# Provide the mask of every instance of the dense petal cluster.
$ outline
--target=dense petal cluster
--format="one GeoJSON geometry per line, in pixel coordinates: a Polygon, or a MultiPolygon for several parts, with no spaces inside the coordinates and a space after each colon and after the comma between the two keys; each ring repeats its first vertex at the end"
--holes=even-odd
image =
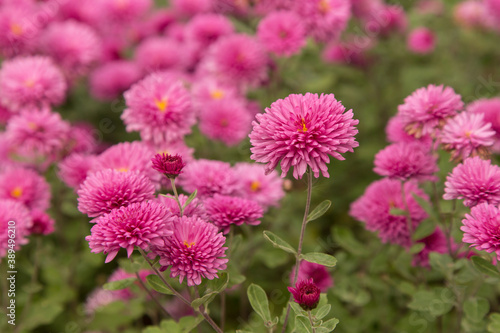
{"type": "Polygon", "coordinates": [[[90,91],[92,95],[98,99],[105,100],[111,100],[116,98],[142,77],[142,72],[137,64],[134,62],[122,60],[118,60],[114,61],[108,62],[97,68],[90,74],[89,79],[90,91]]]}
{"type": "Polygon", "coordinates": [[[186,165],[183,161],[182,157],[178,154],[174,155],[163,153],[161,154],[156,154],[154,158],[152,159],[153,169],[164,175],[168,178],[174,179],[182,173],[182,170],[186,165]]]}
{"type": "Polygon", "coordinates": [[[354,125],[358,125],[358,120],[354,120],[352,110],[345,112],[345,107],[335,99],[333,94],[321,95],[307,93],[303,95],[292,94],[271,104],[264,114],[258,114],[253,124],[253,130],[249,136],[251,144],[251,158],[260,163],[266,163],[266,173],[270,173],[280,162],[282,172],[281,176],[285,177],[290,168],[293,167],[293,176],[297,179],[301,178],[309,166],[317,179],[321,171],[323,176],[329,177],[327,164],[330,160],[329,155],[342,161],[344,157],[340,154],[351,151],[359,145],[355,140],[354,135],[358,132],[354,125]]]}
{"type": "Polygon", "coordinates": [[[411,31],[408,37],[407,44],[408,49],[414,53],[423,54],[427,54],[433,51],[435,47],[436,39],[434,33],[430,30],[424,27],[420,27],[411,31]]]}
{"type": "Polygon", "coordinates": [[[312,278],[306,280],[302,280],[298,281],[295,288],[288,287],[289,292],[293,295],[294,301],[300,305],[304,310],[309,311],[313,309],[318,305],[321,291],[318,287],[314,282],[312,278]]]}
{"type": "Polygon", "coordinates": [[[96,158],[94,155],[90,155],[78,153],[75,153],[70,155],[60,162],[58,164],[58,175],[64,183],[70,187],[77,189],[83,182],[86,178],[88,173],[93,167],[96,158]]]}
{"type": "Polygon", "coordinates": [[[496,206],[486,203],[482,203],[471,208],[471,213],[465,215],[465,219],[462,220],[463,225],[460,229],[464,232],[463,242],[471,244],[470,246],[479,250],[483,250],[489,253],[495,253],[497,259],[500,259],[500,211],[496,206]]]}
{"type": "Polygon", "coordinates": [[[226,234],[229,232],[231,225],[241,225],[244,223],[250,225],[256,225],[260,224],[260,219],[263,215],[263,209],[257,202],[239,197],[225,196],[216,194],[214,197],[206,199],[204,202],[205,209],[209,220],[226,234]]]}
{"type": "Polygon", "coordinates": [[[299,15],[291,11],[278,11],[270,14],[260,21],[257,32],[257,36],[267,50],[281,56],[290,56],[299,52],[306,42],[306,32],[304,24],[299,15]]]}
{"type": "Polygon", "coordinates": [[[498,153],[500,152],[500,98],[493,98],[489,99],[479,99],[469,104],[466,109],[468,113],[483,114],[484,116],[484,121],[487,123],[491,123],[491,127],[495,132],[495,142],[492,148],[492,151],[498,153]]]}
{"type": "Polygon", "coordinates": [[[44,212],[49,206],[51,195],[49,184],[47,182],[44,178],[35,172],[28,169],[18,168],[7,170],[0,174],[0,199],[8,199],[20,202],[25,205],[28,209],[32,210],[36,209],[44,212]]]}
{"type": "MultiPolygon", "coordinates": [[[[301,260],[299,267],[299,270],[297,280],[307,280],[312,279],[316,285],[323,293],[333,286],[333,280],[330,274],[325,266],[318,264],[309,262],[305,260],[301,260]]],[[[293,284],[296,266],[295,265],[290,275],[290,283],[293,284]]]]}
{"type": "Polygon", "coordinates": [[[15,245],[15,249],[18,249],[22,245],[28,242],[27,236],[29,235],[29,231],[32,225],[32,219],[28,210],[21,202],[13,200],[0,198],[0,258],[2,258],[6,255],[9,248],[8,244],[15,245]],[[14,243],[9,243],[9,235],[12,235],[12,231],[9,233],[9,227],[14,227],[15,235],[14,243]],[[15,221],[14,225],[10,221],[15,221]]]}
{"type": "Polygon", "coordinates": [[[215,225],[206,222],[197,217],[183,217],[177,219],[173,225],[173,235],[165,238],[165,247],[156,247],[152,250],[161,257],[159,261],[163,271],[170,266],[170,277],[178,277],[181,284],[185,278],[188,286],[200,285],[203,278],[211,280],[218,277],[217,272],[225,269],[227,261],[225,251],[227,248],[223,246],[225,242],[225,238],[215,225]]]}

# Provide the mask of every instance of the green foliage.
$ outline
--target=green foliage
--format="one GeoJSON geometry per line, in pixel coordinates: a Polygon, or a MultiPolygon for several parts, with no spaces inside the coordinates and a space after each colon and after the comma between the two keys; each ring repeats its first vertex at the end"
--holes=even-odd
{"type": "Polygon", "coordinates": [[[147,282],[150,287],[154,290],[160,293],[170,295],[174,295],[173,291],[167,287],[165,285],[161,279],[157,275],[151,274],[146,277],[147,282]]]}
{"type": "Polygon", "coordinates": [[[309,214],[306,221],[309,222],[317,219],[322,216],[327,212],[331,205],[331,201],[329,200],[325,200],[322,202],[311,212],[309,214]]]}

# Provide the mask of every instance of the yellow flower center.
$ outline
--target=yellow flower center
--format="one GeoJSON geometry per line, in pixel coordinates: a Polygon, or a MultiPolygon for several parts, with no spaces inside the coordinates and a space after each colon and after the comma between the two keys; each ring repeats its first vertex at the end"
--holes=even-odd
{"type": "Polygon", "coordinates": [[[466,131],[465,134],[466,138],[470,138],[472,133],[471,131],[466,131]]]}
{"type": "Polygon", "coordinates": [[[35,131],[38,127],[36,123],[32,122],[28,122],[27,126],[32,130],[35,131]]]}
{"type": "Polygon", "coordinates": [[[32,79],[26,79],[24,82],[25,86],[29,88],[30,88],[34,87],[35,83],[36,82],[32,79]]]}
{"type": "Polygon", "coordinates": [[[165,98],[161,100],[155,100],[155,103],[158,108],[161,112],[165,112],[168,106],[168,100],[165,98]]]}
{"type": "Polygon", "coordinates": [[[250,186],[251,191],[255,192],[260,189],[260,185],[261,185],[259,181],[255,180],[253,181],[252,182],[250,186]]]}
{"type": "Polygon", "coordinates": [[[224,93],[223,91],[219,89],[216,89],[210,92],[210,94],[211,98],[215,100],[219,100],[223,98],[224,97],[224,93]]]}
{"type": "Polygon", "coordinates": [[[122,9],[123,9],[127,8],[129,4],[129,0],[115,0],[115,4],[117,8],[122,9]]]}
{"type": "Polygon", "coordinates": [[[130,170],[128,168],[123,167],[115,169],[120,172],[127,172],[130,170]]]}
{"type": "Polygon", "coordinates": [[[305,120],[303,117],[300,124],[302,126],[300,129],[300,126],[298,130],[296,131],[301,132],[303,132],[304,133],[308,131],[307,127],[306,126],[305,120]]]}
{"type": "Polygon", "coordinates": [[[195,242],[188,243],[187,241],[183,241],[185,242],[183,243],[188,249],[195,245],[195,242]]]}
{"type": "Polygon", "coordinates": [[[319,4],[318,4],[320,12],[323,12],[321,13],[326,14],[329,10],[330,12],[331,6],[328,0],[320,0],[319,4]]]}
{"type": "Polygon", "coordinates": [[[12,33],[16,36],[20,36],[23,32],[23,31],[22,27],[18,24],[17,23],[13,23],[10,25],[10,29],[12,33]]]}
{"type": "Polygon", "coordinates": [[[11,197],[16,198],[18,198],[22,196],[23,192],[21,187],[14,187],[16,188],[12,189],[10,193],[11,197]]]}

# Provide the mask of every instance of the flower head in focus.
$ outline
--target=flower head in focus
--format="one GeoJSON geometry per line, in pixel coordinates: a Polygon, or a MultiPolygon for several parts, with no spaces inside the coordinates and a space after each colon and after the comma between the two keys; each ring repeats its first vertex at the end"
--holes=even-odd
{"type": "Polygon", "coordinates": [[[153,169],[166,176],[167,178],[174,179],[182,173],[182,170],[186,164],[183,161],[181,156],[177,154],[173,155],[163,153],[161,154],[156,154],[154,158],[152,159],[153,169]]]}
{"type": "Polygon", "coordinates": [[[308,280],[302,280],[298,281],[295,288],[288,287],[289,292],[293,295],[295,302],[299,304],[304,310],[308,311],[312,310],[318,306],[321,291],[311,278],[308,280]]]}

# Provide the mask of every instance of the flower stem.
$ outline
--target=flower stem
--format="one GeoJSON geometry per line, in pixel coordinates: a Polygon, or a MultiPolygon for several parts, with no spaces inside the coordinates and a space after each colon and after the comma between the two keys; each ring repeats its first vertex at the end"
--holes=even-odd
{"type": "MultiPolygon", "coordinates": [[[[312,170],[308,166],[307,175],[307,194],[306,205],[302,224],[301,229],[298,248],[296,256],[296,261],[294,278],[292,287],[295,287],[297,281],[300,263],[300,256],[302,251],[302,247],[307,221],[307,217],[309,214],[310,205],[312,193],[312,170]]],[[[281,333],[285,333],[291,309],[290,303],[292,296],[291,294],[288,304],[285,318],[281,333]]]]}
{"type": "Polygon", "coordinates": [[[174,178],[170,178],[170,180],[173,192],[174,192],[176,202],[177,202],[179,209],[181,218],[183,215],[183,208],[180,202],[177,190],[175,184],[175,180],[174,178]]]}
{"type": "Polygon", "coordinates": [[[310,310],[306,311],[308,312],[308,315],[312,330],[312,333],[316,333],[316,331],[314,327],[314,324],[312,319],[311,312],[310,310]]]}
{"type": "MultiPolygon", "coordinates": [[[[223,331],[225,326],[226,308],[226,291],[224,290],[220,293],[221,299],[221,315],[220,326],[223,331]]],[[[228,248],[227,259],[230,260],[233,239],[234,237],[234,230],[235,229],[230,226],[229,237],[228,244],[228,248]]]]}
{"type": "Polygon", "coordinates": [[[406,216],[407,224],[409,235],[410,247],[412,246],[413,242],[413,224],[410,212],[408,206],[408,204],[406,196],[405,185],[404,181],[401,181],[401,187],[402,197],[404,208],[406,212],[406,216]]]}
{"type": "MultiPolygon", "coordinates": [[[[197,309],[194,309],[199,312],[212,327],[217,333],[224,333],[222,329],[218,326],[206,312],[204,305],[199,305],[201,306],[197,309]]],[[[195,286],[194,288],[196,297],[198,298],[200,297],[199,294],[197,287],[195,286]]]]}

